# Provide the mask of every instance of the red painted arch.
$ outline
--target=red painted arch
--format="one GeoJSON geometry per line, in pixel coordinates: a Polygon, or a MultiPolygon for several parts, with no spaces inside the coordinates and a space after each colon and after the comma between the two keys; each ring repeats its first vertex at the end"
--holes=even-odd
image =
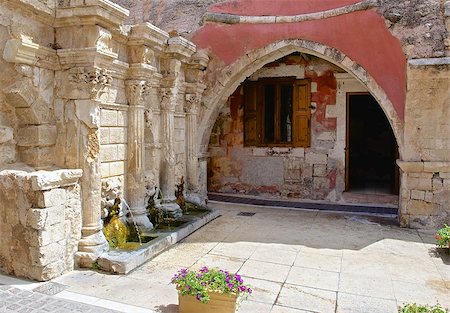
{"type": "MultiPolygon", "coordinates": [[[[383,18],[374,10],[355,12],[330,18],[296,23],[274,24],[241,24],[227,25],[212,23],[207,23],[195,33],[192,39],[200,49],[209,49],[215,57],[225,66],[232,64],[248,52],[262,48],[280,40],[293,39],[302,39],[317,42],[327,46],[335,48],[363,67],[376,81],[390,99],[401,121],[404,117],[404,113],[406,90],[406,59],[399,41],[387,29],[383,18]]],[[[292,15],[309,12],[331,9],[358,2],[357,0],[322,0],[318,1],[294,0],[236,0],[212,7],[210,11],[246,15],[292,15]]]]}

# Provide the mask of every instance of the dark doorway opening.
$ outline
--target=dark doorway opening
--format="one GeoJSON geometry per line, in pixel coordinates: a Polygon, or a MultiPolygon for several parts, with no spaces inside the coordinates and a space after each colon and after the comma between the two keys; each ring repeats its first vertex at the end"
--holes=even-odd
{"type": "Polygon", "coordinates": [[[391,127],[384,113],[379,105],[373,97],[369,93],[347,94],[347,134],[346,157],[346,191],[371,194],[398,194],[399,190],[399,176],[396,161],[398,157],[398,147],[391,127]]]}

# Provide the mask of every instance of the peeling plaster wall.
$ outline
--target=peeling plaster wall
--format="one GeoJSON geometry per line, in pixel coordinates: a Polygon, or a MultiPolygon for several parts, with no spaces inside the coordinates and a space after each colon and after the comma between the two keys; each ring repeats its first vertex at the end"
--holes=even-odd
{"type": "Polygon", "coordinates": [[[310,56],[307,61],[298,55],[292,55],[275,62],[268,64],[252,75],[248,80],[256,80],[263,77],[283,77],[294,76],[299,79],[306,78],[311,79],[312,103],[312,112],[311,129],[312,139],[310,148],[291,148],[243,147],[244,116],[243,103],[244,99],[242,84],[229,99],[226,106],[221,112],[217,120],[212,133],[209,147],[210,159],[208,167],[208,191],[213,192],[239,193],[265,196],[310,199],[320,199],[339,200],[342,192],[342,188],[336,193],[336,180],[343,180],[342,156],[337,157],[332,155],[336,147],[336,117],[327,117],[330,106],[335,107],[336,101],[336,82],[335,73],[343,71],[333,65],[318,58],[310,56]]]}

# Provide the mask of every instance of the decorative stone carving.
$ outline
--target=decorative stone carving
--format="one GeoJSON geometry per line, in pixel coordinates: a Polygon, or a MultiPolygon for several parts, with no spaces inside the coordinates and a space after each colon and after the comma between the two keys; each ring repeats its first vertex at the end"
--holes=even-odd
{"type": "Polygon", "coordinates": [[[160,92],[160,105],[162,110],[166,110],[171,111],[175,110],[175,104],[173,100],[174,97],[176,93],[175,93],[173,88],[162,88],[160,92]]]}
{"type": "Polygon", "coordinates": [[[199,94],[186,94],[185,99],[186,100],[185,105],[185,113],[196,114],[197,114],[200,106],[201,100],[201,95],[199,94]]]}
{"type": "Polygon", "coordinates": [[[101,28],[99,32],[99,36],[96,42],[96,47],[100,50],[112,52],[111,44],[112,38],[112,36],[110,32],[102,28],[101,28]]]}
{"type": "Polygon", "coordinates": [[[141,81],[129,80],[125,82],[126,86],[126,94],[129,105],[141,105],[143,101],[143,97],[145,89],[145,81],[141,81]]]}
{"type": "Polygon", "coordinates": [[[86,68],[77,68],[72,70],[69,76],[69,82],[73,85],[78,89],[83,90],[88,90],[90,94],[93,99],[97,99],[100,95],[108,91],[108,88],[111,86],[113,79],[109,70],[100,68],[96,68],[89,70],[86,68]]]}

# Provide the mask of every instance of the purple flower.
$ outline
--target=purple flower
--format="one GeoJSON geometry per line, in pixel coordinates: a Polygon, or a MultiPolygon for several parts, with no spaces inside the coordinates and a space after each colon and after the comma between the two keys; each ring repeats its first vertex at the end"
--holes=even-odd
{"type": "Polygon", "coordinates": [[[240,275],[238,274],[236,274],[235,277],[236,281],[237,281],[242,284],[243,282],[243,281],[240,275]]]}
{"type": "Polygon", "coordinates": [[[199,301],[201,301],[201,294],[197,293],[196,295],[196,299],[199,301]]]}
{"type": "Polygon", "coordinates": [[[207,273],[209,271],[208,267],[204,266],[198,271],[201,273],[207,273]]]}
{"type": "Polygon", "coordinates": [[[247,288],[247,291],[250,295],[252,293],[252,289],[251,288],[247,288]]]}
{"type": "Polygon", "coordinates": [[[233,284],[229,283],[227,285],[231,290],[233,288],[233,284]]]}
{"type": "Polygon", "coordinates": [[[245,292],[247,288],[244,286],[239,286],[239,291],[241,292],[245,292]]]}
{"type": "Polygon", "coordinates": [[[201,274],[197,274],[196,277],[198,279],[200,279],[204,276],[201,274]]]}

